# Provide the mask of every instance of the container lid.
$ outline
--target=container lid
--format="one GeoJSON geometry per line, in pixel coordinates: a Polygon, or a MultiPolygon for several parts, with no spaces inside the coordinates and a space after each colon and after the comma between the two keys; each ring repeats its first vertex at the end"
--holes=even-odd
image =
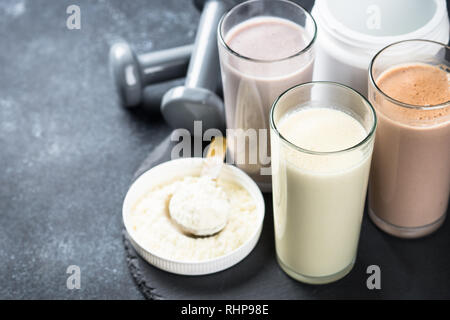
{"type": "Polygon", "coordinates": [[[389,43],[408,38],[428,38],[427,36],[439,27],[445,17],[447,20],[447,13],[446,2],[443,0],[431,0],[427,1],[419,0],[361,0],[357,1],[351,0],[324,0],[320,1],[316,1],[316,6],[314,12],[319,25],[341,38],[348,41],[353,40],[370,47],[371,45],[376,46],[381,43],[389,43]]]}
{"type": "Polygon", "coordinates": [[[256,184],[248,175],[238,168],[226,163],[221,170],[221,176],[226,180],[235,182],[247,190],[255,202],[257,217],[257,222],[251,236],[237,248],[227,254],[206,260],[196,261],[190,261],[176,260],[161,256],[154,252],[143,243],[136,237],[130,221],[131,208],[134,206],[135,202],[149,191],[156,186],[190,175],[199,175],[203,165],[203,158],[180,158],[163,163],[152,168],[141,175],[131,186],[126,195],[123,205],[122,213],[124,225],[131,243],[135,250],[149,263],[158,268],[168,272],[183,275],[205,275],[221,271],[231,267],[241,261],[251,252],[258,242],[262,229],[265,210],[264,200],[261,192],[256,184]]]}

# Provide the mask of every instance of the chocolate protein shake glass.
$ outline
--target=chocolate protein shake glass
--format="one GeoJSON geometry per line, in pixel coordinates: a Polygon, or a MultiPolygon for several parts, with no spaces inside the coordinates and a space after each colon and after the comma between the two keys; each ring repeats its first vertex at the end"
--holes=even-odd
{"type": "Polygon", "coordinates": [[[314,56],[313,45],[316,35],[316,24],[308,12],[293,2],[281,0],[251,0],[235,6],[222,18],[218,28],[218,41],[224,96],[227,130],[227,146],[232,162],[249,174],[257,183],[263,191],[271,191],[269,131],[269,111],[274,101],[282,92],[295,85],[310,81],[312,77],[314,56]]]}
{"type": "Polygon", "coordinates": [[[374,223],[387,233],[404,238],[416,238],[429,234],[441,226],[445,218],[449,198],[450,182],[450,60],[450,47],[440,43],[424,40],[409,40],[393,44],[383,49],[373,58],[369,72],[369,98],[377,112],[378,122],[369,187],[369,214],[374,223]]]}

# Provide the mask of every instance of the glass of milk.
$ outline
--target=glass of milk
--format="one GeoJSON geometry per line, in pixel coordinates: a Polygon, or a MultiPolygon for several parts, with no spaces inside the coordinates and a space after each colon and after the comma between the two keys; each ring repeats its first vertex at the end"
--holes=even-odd
{"type": "Polygon", "coordinates": [[[367,186],[377,120],[373,107],[362,95],[347,86],[331,82],[310,82],[298,85],[284,92],[273,104],[270,115],[272,166],[272,188],[276,251],[279,264],[286,273],[295,279],[306,283],[319,284],[335,281],[345,276],[352,268],[355,261],[366,195],[367,186]]]}
{"type": "Polygon", "coordinates": [[[221,20],[218,27],[218,40],[227,128],[227,148],[232,162],[251,176],[263,191],[271,191],[269,131],[269,112],[273,102],[282,92],[297,84],[311,81],[312,77],[314,57],[314,41],[316,37],[316,26],[313,18],[306,10],[291,1],[277,0],[252,0],[240,4],[231,9],[221,20]]]}

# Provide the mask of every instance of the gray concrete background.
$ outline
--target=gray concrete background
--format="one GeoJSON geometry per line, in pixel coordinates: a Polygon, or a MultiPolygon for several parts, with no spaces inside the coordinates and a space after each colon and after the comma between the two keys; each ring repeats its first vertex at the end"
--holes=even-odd
{"type": "Polygon", "coordinates": [[[121,204],[134,172],[151,149],[168,134],[169,129],[159,116],[150,116],[142,112],[128,112],[122,109],[117,102],[107,63],[107,56],[110,44],[121,36],[131,42],[138,52],[172,47],[193,42],[199,15],[190,1],[170,0],[97,1],[35,0],[0,0],[0,298],[8,299],[37,298],[116,298],[131,299],[142,298],[127,270],[121,235],[121,204]],[[66,25],[66,7],[71,4],[78,4],[81,8],[82,21],[81,30],[67,30],[66,25]],[[72,291],[66,289],[66,268],[73,263],[81,268],[81,289],[72,291]]]}

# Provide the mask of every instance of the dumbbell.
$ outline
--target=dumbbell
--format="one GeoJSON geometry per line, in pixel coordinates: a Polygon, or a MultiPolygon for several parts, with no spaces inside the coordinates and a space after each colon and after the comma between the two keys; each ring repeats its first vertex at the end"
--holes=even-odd
{"type": "MultiPolygon", "coordinates": [[[[180,79],[175,83],[182,84],[181,80],[185,77],[188,67],[189,61],[194,45],[187,45],[165,50],[161,50],[143,54],[137,55],[132,48],[124,39],[112,45],[110,52],[109,64],[119,98],[122,106],[126,108],[134,108],[138,106],[142,103],[146,104],[146,108],[150,107],[150,111],[159,113],[162,96],[169,88],[170,83],[161,84],[164,82],[180,79]],[[145,90],[148,86],[150,90],[145,90]]],[[[218,75],[217,91],[220,95],[222,91],[220,75],[218,75]]]]}
{"type": "MultiPolygon", "coordinates": [[[[204,10],[198,28],[196,44],[165,50],[139,55],[135,54],[130,46],[124,41],[118,42],[111,47],[110,54],[110,65],[120,99],[124,107],[133,107],[139,105],[143,99],[147,102],[152,101],[152,108],[155,109],[156,102],[160,100],[160,90],[152,93],[150,99],[144,99],[144,90],[146,86],[173,79],[184,77],[188,68],[189,59],[194,48],[200,42],[199,50],[202,54],[196,54],[197,60],[189,69],[194,70],[202,69],[198,61],[210,61],[209,65],[214,64],[218,65],[215,32],[220,16],[226,11],[222,8],[230,8],[230,4],[221,3],[213,5],[208,4],[208,9],[204,10]],[[202,56],[206,50],[206,59],[202,56]],[[206,18],[210,22],[204,23],[206,18]],[[204,28],[209,28],[205,33],[204,28]],[[201,41],[197,40],[200,36],[201,41]],[[213,33],[207,31],[214,31],[213,33]]],[[[203,81],[193,81],[196,75],[187,78],[186,84],[191,87],[202,85],[207,78],[206,89],[212,91],[218,88],[221,92],[220,69],[214,67],[206,70],[207,75],[203,77],[203,81]],[[214,68],[218,72],[213,72],[214,68]]],[[[199,0],[193,0],[195,5],[199,10],[211,1],[199,0]]],[[[198,94],[194,96],[204,101],[209,101],[198,94]]],[[[203,121],[208,126],[209,121],[207,116],[203,121]]],[[[166,109],[171,111],[171,106],[166,109]]],[[[192,93],[188,97],[193,98],[192,93]]],[[[162,86],[154,86],[157,88],[162,86]]]]}
{"type": "Polygon", "coordinates": [[[142,100],[144,86],[163,81],[170,80],[184,76],[187,70],[188,75],[184,87],[178,87],[171,90],[164,96],[161,110],[165,119],[174,127],[186,127],[192,131],[193,120],[203,120],[203,128],[215,127],[220,128],[223,124],[223,103],[214,92],[216,88],[220,87],[220,74],[216,41],[216,30],[219,19],[231,5],[218,0],[195,0],[194,2],[197,8],[205,7],[200,20],[195,44],[136,56],[127,42],[116,43],[110,50],[110,63],[118,92],[124,106],[131,107],[138,105],[142,100]],[[194,58],[188,66],[191,51],[194,58]]]}
{"type": "Polygon", "coordinates": [[[186,74],[190,57],[194,47],[192,44],[175,48],[136,55],[129,44],[125,41],[121,41],[116,43],[111,47],[109,61],[110,66],[120,100],[123,106],[129,108],[139,105],[142,101],[144,88],[149,85],[184,77],[186,74]]]}
{"type": "MultiPolygon", "coordinates": [[[[190,57],[194,46],[193,44],[171,49],[152,52],[139,55],[135,54],[132,48],[124,39],[111,46],[109,54],[109,63],[111,71],[121,104],[127,108],[132,108],[140,105],[144,98],[144,88],[151,85],[183,77],[185,77],[187,70],[190,57]]],[[[195,7],[201,12],[204,6],[205,0],[193,0],[195,7]]],[[[153,97],[156,102],[160,97],[153,97]]]]}
{"type": "Polygon", "coordinates": [[[171,89],[163,96],[161,104],[161,110],[164,118],[173,128],[185,128],[194,134],[194,121],[198,120],[202,121],[202,128],[205,130],[209,128],[224,128],[224,107],[222,99],[214,92],[217,87],[218,79],[218,75],[220,71],[217,42],[217,29],[219,21],[222,16],[229,8],[229,3],[219,0],[209,0],[205,2],[203,11],[201,15],[193,50],[189,64],[186,77],[185,85],[176,87],[171,89]]]}

